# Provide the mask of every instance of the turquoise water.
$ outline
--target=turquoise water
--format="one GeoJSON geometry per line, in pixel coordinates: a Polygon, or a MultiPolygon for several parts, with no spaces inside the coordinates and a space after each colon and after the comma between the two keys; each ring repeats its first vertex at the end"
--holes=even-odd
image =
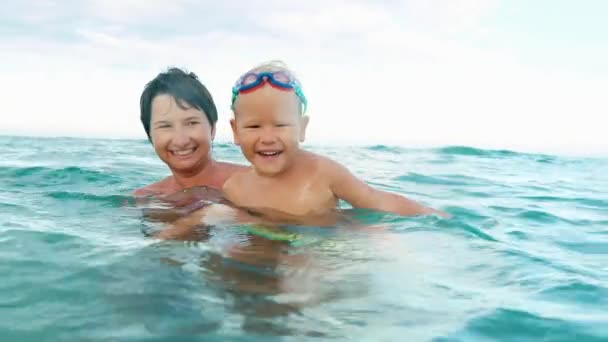
{"type": "MultiPolygon", "coordinates": [[[[86,341],[287,340],[324,339],[374,341],[537,341],[608,341],[608,160],[564,157],[458,147],[435,149],[409,149],[382,146],[364,147],[309,147],[338,160],[376,187],[401,193],[449,212],[455,217],[446,221],[434,217],[404,218],[363,211],[348,212],[363,225],[372,225],[376,228],[322,227],[297,230],[312,243],[295,248],[253,237],[230,227],[217,227],[206,232],[200,242],[160,241],[145,236],[142,231],[159,224],[142,218],[141,211],[133,206],[129,191],[168,174],[146,141],[0,137],[0,341],[86,341]],[[226,252],[235,246],[247,252],[237,261],[226,252]]],[[[215,144],[214,153],[219,160],[244,161],[233,145],[215,144]]]]}

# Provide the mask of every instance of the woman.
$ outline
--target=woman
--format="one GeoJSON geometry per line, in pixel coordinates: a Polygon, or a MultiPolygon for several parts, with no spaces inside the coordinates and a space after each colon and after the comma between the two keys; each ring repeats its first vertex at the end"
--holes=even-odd
{"type": "Polygon", "coordinates": [[[225,181],[235,172],[246,170],[245,166],[215,161],[211,154],[211,146],[216,132],[217,110],[211,95],[194,73],[188,73],[178,68],[173,68],[161,73],[146,85],[140,99],[140,107],[141,121],[148,137],[160,159],[169,167],[172,174],[162,180],[135,190],[134,194],[139,204],[145,204],[148,200],[166,202],[171,208],[160,208],[148,205],[143,208],[146,218],[170,222],[203,206],[207,201],[222,202],[221,190],[225,181]]]}
{"type": "Polygon", "coordinates": [[[159,157],[171,170],[172,175],[160,181],[135,190],[134,195],[138,197],[145,196],[161,196],[175,193],[179,191],[199,186],[204,186],[219,190],[227,179],[235,172],[246,169],[246,167],[229,163],[215,161],[211,154],[211,145],[214,138],[217,119],[217,110],[211,95],[194,73],[187,73],[178,68],[172,68],[160,74],[146,85],[140,100],[141,121],[150,141],[159,157]]]}

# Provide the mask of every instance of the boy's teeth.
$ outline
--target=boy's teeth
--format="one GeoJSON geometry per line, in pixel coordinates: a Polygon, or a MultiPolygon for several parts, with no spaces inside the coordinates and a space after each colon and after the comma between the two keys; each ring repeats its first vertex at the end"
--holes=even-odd
{"type": "Polygon", "coordinates": [[[281,152],[276,151],[274,152],[258,152],[261,154],[265,156],[272,156],[277,155],[281,152]]]}

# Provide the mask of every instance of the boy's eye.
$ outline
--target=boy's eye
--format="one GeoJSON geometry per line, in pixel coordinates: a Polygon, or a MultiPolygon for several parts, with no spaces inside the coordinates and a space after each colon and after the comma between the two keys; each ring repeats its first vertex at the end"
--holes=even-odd
{"type": "Polygon", "coordinates": [[[259,125],[251,124],[253,125],[246,125],[245,128],[252,129],[258,128],[261,126],[259,125]]]}
{"type": "Polygon", "coordinates": [[[279,123],[274,126],[279,127],[285,127],[290,126],[290,124],[284,123],[279,123]]]}
{"type": "Polygon", "coordinates": [[[191,121],[187,122],[188,123],[186,124],[190,126],[199,124],[201,122],[195,121],[191,121]]]}
{"type": "Polygon", "coordinates": [[[162,125],[157,125],[156,128],[160,129],[172,127],[168,124],[160,124],[162,125]]]}

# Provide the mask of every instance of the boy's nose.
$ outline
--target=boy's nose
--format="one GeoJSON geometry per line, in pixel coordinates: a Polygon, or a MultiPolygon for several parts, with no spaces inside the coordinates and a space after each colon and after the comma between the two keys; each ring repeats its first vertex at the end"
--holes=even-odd
{"type": "Polygon", "coordinates": [[[272,130],[270,129],[264,129],[262,133],[260,139],[262,143],[271,143],[275,142],[276,138],[276,136],[272,130]]]}

